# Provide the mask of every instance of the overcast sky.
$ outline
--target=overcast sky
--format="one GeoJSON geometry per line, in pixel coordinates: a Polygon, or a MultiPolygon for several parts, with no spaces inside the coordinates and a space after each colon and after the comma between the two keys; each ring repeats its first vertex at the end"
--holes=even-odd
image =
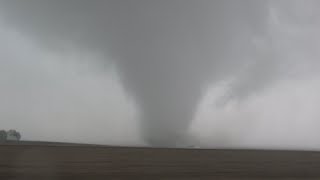
{"type": "Polygon", "coordinates": [[[134,145],[146,145],[145,136],[156,138],[165,136],[157,131],[154,135],[150,135],[156,125],[165,134],[171,134],[174,129],[193,139],[189,142],[205,147],[284,149],[320,149],[320,80],[318,71],[320,64],[320,23],[320,2],[310,0],[287,0],[258,4],[251,0],[219,2],[212,3],[205,0],[193,1],[163,1],[163,3],[148,3],[144,0],[126,1],[104,1],[103,6],[97,1],[79,1],[59,1],[55,3],[47,1],[25,0],[0,0],[0,14],[0,129],[15,129],[21,132],[23,140],[59,141],[107,144],[134,145]],[[107,25],[101,25],[104,16],[120,16],[125,11],[125,16],[109,20],[107,25]],[[117,36],[127,35],[126,39],[113,39],[108,37],[109,34],[117,36]],[[113,7],[118,8],[110,13],[104,13],[103,8],[113,7]],[[260,11],[245,14],[247,6],[260,11]],[[107,29],[112,23],[115,19],[115,28],[107,29]],[[156,116],[155,120],[141,120],[146,117],[150,118],[156,116]],[[226,8],[224,12],[217,12],[220,7],[226,8]],[[252,15],[257,15],[257,19],[249,19],[252,15]],[[117,21],[130,23],[124,26],[117,21]],[[144,28],[150,22],[152,27],[144,28]],[[162,120],[163,117],[176,120],[162,120]],[[139,19],[129,18],[128,14],[139,19]],[[212,20],[213,25],[207,25],[212,20]],[[138,41],[144,38],[144,43],[138,41]]]}

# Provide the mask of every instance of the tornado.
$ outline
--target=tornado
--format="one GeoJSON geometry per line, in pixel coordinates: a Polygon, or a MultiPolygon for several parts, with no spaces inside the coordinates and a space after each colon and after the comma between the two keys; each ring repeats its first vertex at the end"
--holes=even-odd
{"type": "Polygon", "coordinates": [[[174,146],[180,143],[185,143],[190,124],[193,119],[197,106],[208,86],[235,74],[247,63],[246,54],[253,50],[252,37],[263,36],[266,16],[268,9],[267,1],[259,0],[243,0],[239,1],[225,0],[104,0],[0,0],[0,13],[5,23],[30,36],[39,43],[50,48],[62,46],[66,43],[71,43],[79,49],[83,48],[100,52],[104,54],[106,61],[112,61],[115,65],[126,92],[132,97],[138,106],[140,113],[141,136],[152,146],[174,146]]]}

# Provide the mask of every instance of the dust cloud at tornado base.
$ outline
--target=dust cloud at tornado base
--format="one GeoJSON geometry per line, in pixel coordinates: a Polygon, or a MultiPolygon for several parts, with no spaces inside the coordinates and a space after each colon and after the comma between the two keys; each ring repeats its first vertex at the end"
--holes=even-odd
{"type": "MultiPolygon", "coordinates": [[[[125,94],[131,96],[139,115],[140,133],[145,141],[152,145],[172,146],[178,143],[194,143],[188,137],[190,126],[201,137],[199,141],[204,144],[227,146],[255,145],[274,144],[278,147],[282,145],[267,139],[275,139],[274,135],[260,135],[261,139],[265,138],[266,144],[260,144],[259,138],[251,143],[247,138],[258,131],[267,117],[272,121],[285,121],[264,112],[275,111],[274,115],[288,119],[293,110],[279,112],[270,107],[265,108],[266,104],[274,106],[273,101],[293,107],[282,98],[294,99],[289,97],[291,90],[287,86],[295,88],[301,84],[318,82],[316,78],[317,56],[317,35],[315,31],[318,27],[314,19],[318,18],[318,14],[307,14],[305,9],[319,7],[315,1],[312,5],[298,6],[299,1],[278,3],[269,1],[166,1],[71,1],[8,1],[2,0],[1,4],[5,25],[17,30],[39,45],[60,54],[64,47],[71,47],[76,51],[97,52],[100,56],[94,60],[90,59],[89,64],[113,64],[125,94]],[[221,93],[217,92],[213,95],[208,92],[209,96],[214,96],[206,110],[199,108],[209,100],[205,94],[209,87],[220,89],[221,93]],[[283,90],[289,90],[287,94],[280,96],[283,90]],[[253,107],[256,102],[262,108],[253,107]],[[274,88],[279,93],[273,93],[274,88]]],[[[282,123],[279,132],[286,133],[283,137],[283,142],[298,127],[296,123],[291,130],[282,123]],[[286,128],[288,132],[280,130],[286,128]]],[[[307,93],[316,97],[296,100],[306,104],[316,103],[317,94],[307,93]]],[[[312,83],[310,89],[298,91],[302,93],[312,91],[312,83]]],[[[271,127],[266,126],[263,132],[267,133],[271,127]]],[[[92,73],[93,78],[90,82],[96,78],[96,74],[92,73]]],[[[91,91],[98,87],[86,88],[91,91]]],[[[103,81],[95,81],[97,85],[103,81]]],[[[313,114],[310,123],[314,120],[313,114]]],[[[79,90],[74,88],[75,93],[79,90]]],[[[69,84],[73,83],[71,78],[69,84]]]]}

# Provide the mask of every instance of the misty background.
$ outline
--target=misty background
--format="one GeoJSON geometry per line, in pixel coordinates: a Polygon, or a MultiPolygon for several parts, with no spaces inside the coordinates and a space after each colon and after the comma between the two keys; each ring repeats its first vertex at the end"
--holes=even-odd
{"type": "Polygon", "coordinates": [[[0,0],[0,125],[1,129],[17,129],[25,140],[57,141],[122,145],[187,146],[194,145],[202,147],[292,149],[320,149],[320,114],[318,110],[320,104],[319,61],[320,2],[311,0],[258,1],[254,0],[229,1],[185,0],[164,1],[128,0],[89,1],[71,0],[0,0]]]}

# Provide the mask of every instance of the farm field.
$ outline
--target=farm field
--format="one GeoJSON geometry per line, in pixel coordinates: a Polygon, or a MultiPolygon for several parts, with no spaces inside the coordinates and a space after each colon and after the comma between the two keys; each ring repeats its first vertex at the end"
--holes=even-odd
{"type": "Polygon", "coordinates": [[[296,151],[278,151],[256,150],[223,150],[201,149],[148,148],[134,147],[118,147],[80,144],[33,142],[21,142],[19,143],[8,143],[0,145],[0,179],[50,179],[54,180],[65,179],[131,179],[179,179],[183,180],[194,179],[320,179],[320,152],[296,151]]]}

